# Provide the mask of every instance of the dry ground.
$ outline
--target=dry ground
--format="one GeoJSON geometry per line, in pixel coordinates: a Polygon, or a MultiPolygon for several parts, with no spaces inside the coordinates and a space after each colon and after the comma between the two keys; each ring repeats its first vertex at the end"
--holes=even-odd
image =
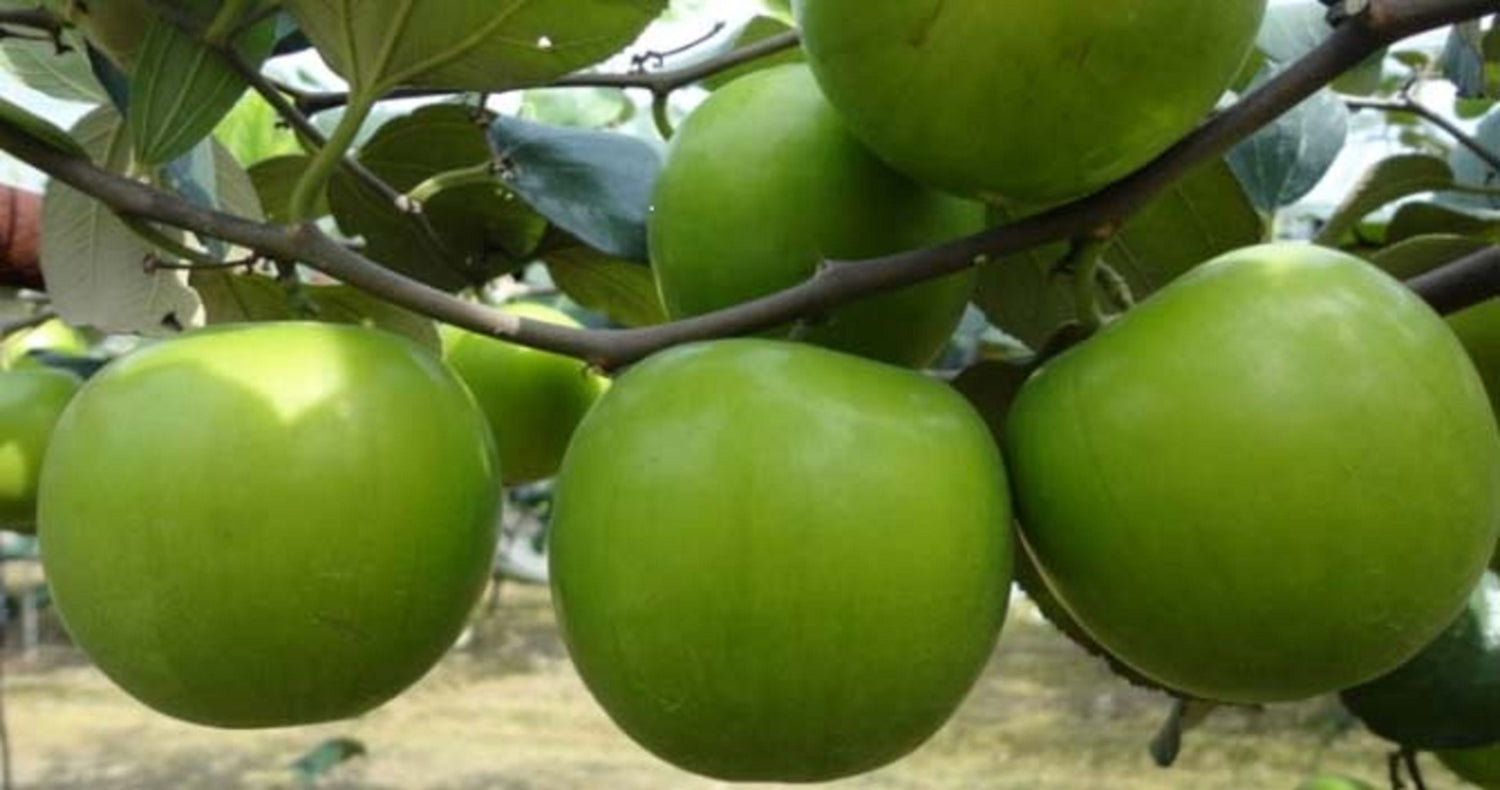
{"type": "MultiPolygon", "coordinates": [[[[326,737],[351,736],[367,744],[371,754],[332,771],[318,786],[346,790],[682,790],[728,787],[674,770],[643,753],[614,729],[577,680],[557,639],[544,589],[507,587],[499,611],[478,621],[473,640],[402,698],[361,720],[325,726],[266,732],[223,732],[180,724],[148,711],[118,691],[67,648],[48,648],[30,660],[9,659],[6,695],[17,787],[39,790],[241,790],[297,787],[287,765],[326,737]]],[[[992,665],[957,716],[933,741],[905,760],[880,771],[833,785],[840,788],[1040,790],[1293,790],[1314,770],[1341,772],[1376,783],[1383,778],[1383,745],[1360,730],[1341,730],[1339,709],[1327,699],[1255,713],[1219,712],[1189,736],[1177,767],[1164,771],[1151,764],[1145,745],[1166,711],[1165,698],[1126,686],[1036,618],[1028,604],[1016,605],[992,665]]],[[[1427,769],[1433,790],[1460,787],[1433,762],[1427,769]]]]}

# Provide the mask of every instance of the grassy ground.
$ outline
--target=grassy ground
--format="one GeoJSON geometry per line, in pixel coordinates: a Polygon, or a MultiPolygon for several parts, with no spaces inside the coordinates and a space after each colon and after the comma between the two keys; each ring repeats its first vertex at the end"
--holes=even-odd
{"type": "MultiPolygon", "coordinates": [[[[223,732],[180,724],[146,710],[115,689],[67,648],[44,649],[36,659],[9,661],[6,697],[18,788],[112,790],[293,788],[288,763],[327,737],[350,736],[365,742],[371,753],[330,772],[319,786],[347,790],[664,790],[727,787],[674,770],[639,750],[613,728],[577,680],[558,641],[543,589],[507,587],[500,611],[479,621],[471,641],[405,696],[361,720],[320,727],[264,732],[223,732]]],[[[1145,746],[1167,710],[1166,698],[1125,685],[1038,620],[1029,605],[1016,605],[992,665],[959,713],[939,735],[915,754],[883,770],[834,785],[841,788],[1039,790],[1293,790],[1313,771],[1341,772],[1381,785],[1384,746],[1357,728],[1340,733],[1338,708],[1328,699],[1260,712],[1219,711],[1189,737],[1175,769],[1156,769],[1145,746]]],[[[1429,783],[1435,790],[1460,786],[1430,760],[1429,783]]]]}

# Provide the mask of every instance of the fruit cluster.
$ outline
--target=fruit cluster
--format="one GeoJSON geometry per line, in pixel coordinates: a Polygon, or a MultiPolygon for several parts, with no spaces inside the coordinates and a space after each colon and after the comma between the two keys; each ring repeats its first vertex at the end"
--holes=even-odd
{"type": "MultiPolygon", "coordinates": [[[[107,675],[148,705],[182,719],[223,727],[282,726],[353,716],[389,700],[428,670],[455,638],[486,576],[495,545],[500,486],[559,476],[549,563],[559,624],[579,674],[607,713],[640,745],[684,769],[728,780],[823,781],[873,769],[917,748],[950,717],[993,652],[1018,570],[1060,623],[1145,681],[1194,699],[1268,703],[1337,692],[1377,733],[1417,749],[1466,749],[1500,740],[1500,670],[1494,640],[1498,583],[1486,570],[1500,535],[1500,433],[1482,377],[1449,325],[1391,276],[1346,254],[1308,245],[1266,244],[1207,261],[1074,347],[1038,363],[1015,398],[968,400],[949,384],[915,371],[942,352],[972,295],[973,274],[958,273],[862,300],[752,338],[685,344],[642,361],[609,386],[581,363],[446,329],[443,359],[378,330],[289,321],[192,331],[121,358],[83,386],[66,374],[20,369],[0,375],[0,516],[13,526],[37,521],[50,583],[71,634],[107,675]]],[[[1266,0],[1053,0],[801,0],[796,7],[807,63],[757,70],[716,91],[678,130],[656,189],[649,234],[653,273],[669,315],[685,319],[803,282],[828,260],[869,258],[947,242],[984,228],[988,204],[1027,213],[1097,190],[1157,156],[1208,113],[1244,61],[1266,0]],[[1075,89],[1038,96],[1038,73],[1070,72],[1075,89]],[[926,93],[947,97],[941,109],[913,111],[926,93]],[[1141,47],[1168,35],[1186,46],[1141,47]]],[[[525,305],[519,317],[567,324],[566,315],[525,305]]],[[[1457,771],[1483,757],[1444,751],[1457,771]]]]}

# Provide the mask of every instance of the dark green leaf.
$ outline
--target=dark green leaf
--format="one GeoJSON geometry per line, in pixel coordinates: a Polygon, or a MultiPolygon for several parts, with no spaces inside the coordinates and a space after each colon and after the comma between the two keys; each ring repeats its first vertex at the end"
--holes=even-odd
{"type": "Polygon", "coordinates": [[[1437,234],[1453,234],[1475,237],[1476,241],[1494,243],[1500,242],[1500,219],[1489,217],[1480,217],[1432,203],[1408,203],[1399,208],[1387,227],[1385,240],[1389,245],[1415,237],[1437,234]]]}
{"type": "Polygon", "coordinates": [[[1453,26],[1440,59],[1440,65],[1444,74],[1455,86],[1461,98],[1482,98],[1487,96],[1483,43],[1484,33],[1479,20],[1470,20],[1453,26]]]}
{"type": "MultiPolygon", "coordinates": [[[[147,166],[160,165],[185,153],[210,133],[245,93],[248,85],[217,51],[183,31],[163,14],[155,14],[147,31],[130,82],[129,124],[138,162],[147,166]]],[[[275,44],[275,21],[266,20],[240,37],[237,51],[248,64],[257,69],[275,44]]]]}
{"type": "Polygon", "coordinates": [[[549,252],[545,259],[551,277],[560,290],[583,307],[605,314],[614,322],[627,327],[643,326],[664,323],[667,317],[659,296],[654,278],[649,268],[608,258],[589,248],[575,247],[549,252]]]}
{"type": "MultiPolygon", "coordinates": [[[[1263,241],[1266,231],[1264,222],[1228,165],[1219,160],[1194,172],[1132,218],[1105,253],[1104,260],[1127,280],[1136,298],[1144,298],[1190,268],[1230,250],[1263,241]]],[[[1066,251],[1066,245],[1048,245],[980,267],[976,302],[992,322],[1033,348],[1041,348],[1060,325],[1075,318],[1071,279],[1048,275],[1066,251]]]]}
{"type": "Polygon", "coordinates": [[[1348,235],[1365,216],[1396,200],[1416,194],[1444,189],[1453,183],[1453,172],[1441,159],[1429,156],[1412,154],[1392,157],[1376,163],[1350,192],[1344,201],[1333,213],[1316,238],[1317,243],[1333,247],[1344,244],[1348,235]]]}
{"type": "MultiPolygon", "coordinates": [[[[310,163],[310,157],[303,155],[277,157],[261,161],[250,168],[249,173],[267,218],[270,222],[283,223],[290,221],[289,206],[292,193],[298,181],[310,163]]],[[[326,193],[317,202],[315,212],[318,216],[327,215],[328,209],[326,193]]]]}
{"type": "MultiPolygon", "coordinates": [[[[1295,202],[1310,192],[1330,169],[1346,142],[1349,130],[1349,112],[1343,101],[1327,89],[1323,89],[1231,150],[1226,158],[1258,208],[1268,214],[1295,202]]],[[[1256,82],[1262,83],[1273,75],[1268,70],[1256,82]]]]}
{"type": "Polygon", "coordinates": [[[0,122],[10,125],[31,137],[46,144],[57,151],[80,157],[88,156],[83,147],[65,131],[43,118],[33,114],[23,108],[0,97],[0,122]]]}
{"type": "Polygon", "coordinates": [[[373,0],[284,0],[283,4],[330,65],[349,82],[356,93],[374,97],[402,85],[495,92],[540,84],[608,58],[633,41],[666,7],[668,0],[425,0],[396,3],[373,0]]]}
{"type": "MultiPolygon", "coordinates": [[[[1465,186],[1500,189],[1500,173],[1466,146],[1456,145],[1448,160],[1452,168],[1455,182],[1465,186]]],[[[1478,126],[1473,136],[1476,142],[1490,152],[1500,153],[1500,110],[1490,112],[1478,126]]],[[[1491,209],[1500,209],[1500,195],[1453,195],[1445,197],[1445,202],[1491,209]]]]}
{"type": "Polygon", "coordinates": [[[501,116],[490,127],[490,140],[501,162],[503,182],[545,218],[609,256],[635,261],[647,261],[646,223],[654,185],[662,166],[660,154],[647,143],[622,134],[551,127],[501,116]]]}

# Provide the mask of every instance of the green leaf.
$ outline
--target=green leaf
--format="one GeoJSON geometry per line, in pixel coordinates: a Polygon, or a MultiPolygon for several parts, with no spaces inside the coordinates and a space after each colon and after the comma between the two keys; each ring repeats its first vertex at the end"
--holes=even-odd
{"type": "MultiPolygon", "coordinates": [[[[1500,189],[1500,173],[1466,146],[1456,144],[1448,161],[1452,168],[1455,182],[1467,186],[1500,189]]],[[[1478,126],[1473,136],[1476,142],[1488,151],[1500,153],[1500,109],[1490,112],[1478,126]]],[[[1445,202],[1490,209],[1500,209],[1500,196],[1464,195],[1445,196],[1445,202]]]]}
{"type": "Polygon", "coordinates": [[[246,168],[276,157],[302,154],[303,150],[295,134],[281,123],[273,107],[258,94],[251,92],[244,95],[214,130],[214,135],[246,168]]]}
{"type": "MultiPolygon", "coordinates": [[[[1131,218],[1104,254],[1104,260],[1125,278],[1137,299],[1142,299],[1191,268],[1225,252],[1265,240],[1266,225],[1228,165],[1221,160],[1201,167],[1131,218]]],[[[991,322],[1033,348],[1041,348],[1059,326],[1075,318],[1071,279],[1049,274],[1066,251],[1068,245],[1055,243],[981,266],[975,300],[991,322]]]]}
{"type": "MultiPolygon", "coordinates": [[[[216,50],[185,33],[162,13],[153,15],[131,75],[129,121],[139,163],[152,167],[179,157],[207,136],[239,100],[249,86],[216,50]]],[[[275,42],[275,21],[268,19],[241,36],[236,50],[251,67],[257,68],[269,55],[275,42]]]]}
{"type": "Polygon", "coordinates": [[[1484,31],[1478,19],[1458,23],[1452,27],[1448,40],[1440,57],[1440,65],[1443,74],[1455,85],[1459,98],[1483,98],[1489,96],[1485,70],[1484,43],[1484,31]]]}
{"type": "Polygon", "coordinates": [[[1411,238],[1439,234],[1451,234],[1473,237],[1477,243],[1500,243],[1500,219],[1492,217],[1480,217],[1432,203],[1410,203],[1399,207],[1387,228],[1385,238],[1386,244],[1394,244],[1411,238]]]}
{"type": "MultiPolygon", "coordinates": [[[[330,182],[329,205],[345,234],[363,237],[367,256],[391,268],[445,290],[457,290],[483,283],[524,263],[545,230],[545,220],[521,201],[515,199],[498,180],[442,190],[424,203],[420,217],[404,211],[351,175],[340,170],[330,182]],[[429,234],[419,224],[425,219],[435,233],[429,234]]],[[[404,193],[443,173],[484,164],[491,156],[484,132],[467,107],[447,104],[426,107],[385,124],[358,153],[361,163],[392,187],[404,193]]]]}
{"type": "Polygon", "coordinates": [[[61,152],[76,156],[87,156],[85,149],[69,134],[42,117],[33,114],[23,108],[0,97],[0,123],[5,123],[61,152]]]}
{"type": "Polygon", "coordinates": [[[1396,200],[1416,194],[1444,189],[1453,184],[1453,172],[1441,159],[1425,155],[1409,154],[1388,158],[1374,165],[1350,192],[1344,201],[1333,213],[1315,239],[1317,243],[1327,246],[1337,246],[1345,243],[1347,236],[1365,216],[1396,200]]]}
{"type": "Polygon", "coordinates": [[[58,99],[99,105],[109,99],[95,78],[87,58],[83,53],[81,39],[70,33],[64,33],[62,38],[68,48],[59,52],[51,44],[16,38],[0,38],[0,69],[13,75],[29,88],[58,99]]]}
{"type": "Polygon", "coordinates": [[[495,92],[543,84],[563,75],[604,60],[632,42],[667,5],[666,0],[340,0],[286,0],[282,3],[333,69],[350,82],[354,93],[374,97],[401,85],[495,92]]]}
{"type": "Polygon", "coordinates": [[[324,322],[350,324],[380,329],[404,336],[440,356],[442,349],[441,341],[435,324],[431,319],[349,286],[336,285],[332,286],[308,286],[304,289],[314,308],[314,317],[324,322]]]}
{"type": "Polygon", "coordinates": [[[263,321],[288,320],[299,317],[291,307],[285,287],[270,277],[226,272],[199,271],[192,274],[189,282],[203,300],[206,324],[241,323],[263,321]]]}
{"type": "MultiPolygon", "coordinates": [[[[1233,148],[1227,156],[1227,160],[1259,209],[1268,214],[1295,202],[1310,192],[1330,169],[1343,148],[1349,134],[1349,111],[1342,100],[1325,88],[1233,148]]],[[[1268,70],[1256,81],[1260,85],[1275,73],[1268,70]]]]}
{"type": "MultiPolygon", "coordinates": [[[[716,90],[732,81],[755,71],[783,64],[801,62],[806,59],[800,47],[793,47],[775,55],[761,58],[715,74],[703,80],[701,85],[710,90],[716,90]]],[[[733,39],[732,48],[738,49],[793,29],[792,25],[785,21],[769,16],[757,16],[750,20],[733,39]]]]}
{"type": "MultiPolygon", "coordinates": [[[[70,324],[92,326],[104,331],[131,332],[156,332],[197,323],[201,318],[202,305],[181,271],[148,271],[143,264],[152,248],[119,220],[102,203],[56,180],[47,187],[43,205],[41,265],[54,308],[70,324]]],[[[131,164],[131,145],[121,120],[111,107],[100,107],[81,120],[73,132],[95,163],[115,173],[126,172],[131,164]]]]}
{"type": "Polygon", "coordinates": [[[666,322],[667,316],[659,296],[654,278],[649,268],[608,258],[597,251],[586,247],[572,247],[547,253],[545,260],[552,279],[561,291],[583,307],[604,314],[617,324],[628,327],[647,326],[666,322]]]}
{"type": "Polygon", "coordinates": [[[1490,246],[1485,240],[1450,234],[1436,234],[1412,237],[1367,256],[1368,260],[1398,279],[1406,280],[1490,246]]]}
{"type": "MultiPolygon", "coordinates": [[[[250,168],[249,174],[268,221],[276,223],[284,223],[290,221],[289,206],[292,193],[299,179],[310,163],[310,157],[305,155],[275,157],[259,162],[250,168]]],[[[316,207],[316,214],[321,217],[329,212],[326,194],[321,197],[316,207]]]]}
{"type": "Polygon", "coordinates": [[[490,126],[490,140],[501,163],[503,182],[540,214],[579,239],[610,256],[640,262],[648,259],[646,228],[653,187],[663,164],[658,150],[638,139],[617,133],[578,130],[537,124],[501,116],[490,126]]]}

